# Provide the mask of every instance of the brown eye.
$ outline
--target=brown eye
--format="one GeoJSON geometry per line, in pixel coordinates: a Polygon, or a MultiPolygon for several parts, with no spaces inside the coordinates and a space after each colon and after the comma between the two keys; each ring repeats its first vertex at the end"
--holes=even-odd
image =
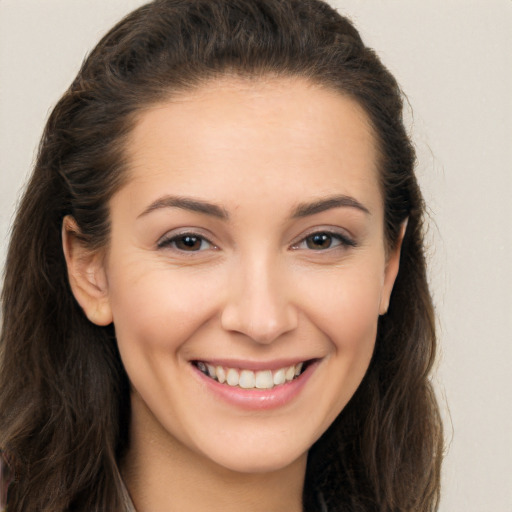
{"type": "Polygon", "coordinates": [[[338,242],[339,245],[339,240],[334,240],[332,235],[325,233],[316,233],[311,235],[306,238],[306,245],[308,249],[317,250],[324,250],[330,248],[333,244],[333,242],[338,242]]]}
{"type": "Polygon", "coordinates": [[[191,233],[186,233],[181,235],[165,238],[158,243],[158,248],[169,248],[185,252],[197,252],[214,247],[211,243],[202,236],[191,233]]]}
{"type": "Polygon", "coordinates": [[[342,233],[326,231],[319,231],[311,234],[302,239],[302,240],[291,247],[294,249],[311,250],[320,252],[330,249],[342,249],[352,247],[356,247],[357,243],[353,239],[342,233]]]}
{"type": "Polygon", "coordinates": [[[199,237],[191,235],[185,235],[175,239],[175,245],[178,249],[186,251],[196,251],[200,250],[204,240],[199,237]]]}

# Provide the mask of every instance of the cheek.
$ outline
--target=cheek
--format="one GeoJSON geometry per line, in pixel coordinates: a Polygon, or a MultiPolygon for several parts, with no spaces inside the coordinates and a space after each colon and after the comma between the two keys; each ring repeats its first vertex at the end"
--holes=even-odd
{"type": "Polygon", "coordinates": [[[373,348],[379,314],[380,297],[383,283],[382,273],[377,269],[372,271],[370,266],[359,265],[358,267],[344,267],[317,277],[315,286],[309,286],[309,291],[304,290],[299,293],[305,300],[304,309],[308,314],[310,319],[331,341],[335,350],[345,352],[367,350],[369,345],[373,348]]]}
{"type": "Polygon", "coordinates": [[[314,272],[302,272],[294,276],[296,305],[301,311],[305,321],[301,324],[309,327],[304,338],[304,343],[318,340],[326,356],[317,376],[318,386],[312,388],[314,392],[308,399],[314,404],[318,415],[311,414],[302,420],[306,424],[310,423],[316,437],[320,437],[348,403],[361,383],[367,370],[374,350],[379,314],[378,309],[383,280],[381,271],[384,268],[373,261],[373,267],[367,264],[367,260],[355,262],[347,262],[335,268],[320,269],[314,272]],[[318,387],[322,388],[322,393],[317,393],[318,387]]]}
{"type": "Polygon", "coordinates": [[[167,265],[132,265],[126,264],[114,272],[110,281],[110,298],[117,338],[121,352],[127,349],[141,351],[148,349],[167,352],[178,350],[188,337],[210,318],[215,308],[215,298],[218,294],[219,286],[218,279],[206,279],[199,273],[180,271],[172,272],[167,265]]]}
{"type": "Polygon", "coordinates": [[[309,319],[322,333],[330,347],[326,368],[331,392],[326,392],[316,399],[318,407],[327,413],[318,434],[321,434],[330,425],[350,400],[361,383],[368,368],[374,351],[379,314],[379,299],[382,286],[382,279],[379,273],[357,272],[353,269],[344,269],[326,276],[322,286],[314,288],[314,291],[309,293],[309,304],[305,307],[309,312],[309,319]]]}

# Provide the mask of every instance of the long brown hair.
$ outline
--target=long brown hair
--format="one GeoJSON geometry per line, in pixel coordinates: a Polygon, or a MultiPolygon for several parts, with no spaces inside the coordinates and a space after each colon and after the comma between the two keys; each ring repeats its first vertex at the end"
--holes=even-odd
{"type": "Polygon", "coordinates": [[[132,12],[108,33],[87,58],[75,80],[53,110],[43,135],[35,168],[16,215],[8,253],[2,299],[3,319],[0,349],[0,444],[16,462],[17,479],[9,491],[9,512],[120,511],[122,490],[116,468],[128,442],[127,426],[130,410],[127,377],[122,367],[112,326],[100,327],[89,322],[70,292],[61,244],[61,226],[64,215],[74,216],[85,242],[95,249],[109,243],[109,200],[126,178],[124,152],[126,138],[143,108],[219,76],[230,74],[257,78],[263,76],[297,76],[331,88],[357,100],[371,119],[380,152],[379,169],[385,208],[385,235],[390,248],[397,243],[401,224],[408,218],[400,268],[387,314],[380,318],[375,351],[366,376],[349,404],[310,451],[304,493],[304,510],[317,510],[316,498],[319,492],[329,511],[432,511],[438,508],[443,435],[438,409],[429,379],[436,352],[435,321],[426,275],[423,241],[424,203],[414,174],[415,154],[402,121],[402,94],[395,80],[348,20],[320,0],[157,0],[132,12]]]}

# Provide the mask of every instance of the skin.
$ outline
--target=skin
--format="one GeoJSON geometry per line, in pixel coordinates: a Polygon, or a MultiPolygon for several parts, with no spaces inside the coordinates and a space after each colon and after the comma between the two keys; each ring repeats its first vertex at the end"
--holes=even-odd
{"type": "Polygon", "coordinates": [[[121,470],[138,512],[159,510],[202,511],[301,511],[301,499],[308,449],[328,427],[354,394],[366,371],[374,348],[378,317],[386,311],[399,263],[399,246],[389,254],[385,249],[382,198],[378,183],[376,143],[367,116],[356,102],[338,93],[298,79],[244,80],[230,77],[213,82],[142,111],[128,144],[129,180],[111,199],[111,240],[105,251],[89,252],[76,239],[77,228],[72,218],[64,220],[64,245],[73,292],[90,320],[102,326],[114,322],[121,355],[132,385],[131,447],[121,470]],[[270,410],[245,410],[214,397],[192,366],[191,360],[207,361],[220,358],[256,362],[290,359],[318,361],[316,367],[298,395],[284,405],[270,410]],[[222,217],[169,205],[169,196],[213,203],[222,217]],[[317,213],[299,207],[342,196],[349,205],[326,205],[317,213]],[[184,232],[199,236],[192,251],[183,243],[184,232]],[[319,245],[314,233],[332,233],[319,245]]]}

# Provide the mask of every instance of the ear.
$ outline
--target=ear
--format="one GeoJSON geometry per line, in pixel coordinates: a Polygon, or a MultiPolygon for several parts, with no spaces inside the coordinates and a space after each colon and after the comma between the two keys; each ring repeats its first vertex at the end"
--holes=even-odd
{"type": "Polygon", "coordinates": [[[390,299],[392,291],[399,269],[401,248],[407,227],[408,219],[406,219],[401,226],[399,236],[396,245],[392,250],[388,256],[386,264],[383,287],[380,299],[379,314],[383,315],[387,313],[389,306],[390,299]]]}
{"type": "Polygon", "coordinates": [[[80,230],[74,218],[67,215],[63,220],[62,229],[62,235],[63,249],[67,266],[69,282],[73,293],[77,301],[90,321],[97,325],[104,326],[112,324],[112,315],[108,295],[108,283],[104,265],[104,256],[103,251],[94,251],[88,248],[80,235],[80,230]]]}

